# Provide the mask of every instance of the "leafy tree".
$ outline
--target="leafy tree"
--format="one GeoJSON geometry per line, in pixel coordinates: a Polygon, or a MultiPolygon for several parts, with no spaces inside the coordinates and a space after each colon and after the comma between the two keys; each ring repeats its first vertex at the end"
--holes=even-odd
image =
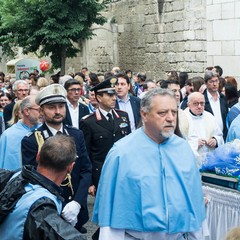
{"type": "Polygon", "coordinates": [[[106,19],[99,13],[105,8],[108,1],[84,0],[0,0],[0,45],[2,46],[5,53],[10,54],[12,46],[22,47],[24,55],[31,52],[40,53],[38,57],[50,56],[53,69],[60,67],[63,74],[65,70],[65,62],[67,57],[74,57],[79,50],[74,43],[79,43],[79,41],[90,38],[94,34],[91,27],[94,23],[102,25],[106,22],[106,19]]]}

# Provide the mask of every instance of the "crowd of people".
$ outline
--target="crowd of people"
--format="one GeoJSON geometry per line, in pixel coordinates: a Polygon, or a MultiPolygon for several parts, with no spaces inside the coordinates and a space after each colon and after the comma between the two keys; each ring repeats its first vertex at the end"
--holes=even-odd
{"type": "Polygon", "coordinates": [[[224,144],[240,137],[240,107],[237,80],[232,76],[223,77],[223,69],[219,66],[206,68],[203,76],[195,76],[190,78],[187,72],[168,71],[165,79],[149,79],[145,72],[134,73],[130,70],[123,71],[118,67],[114,67],[111,71],[101,74],[91,72],[84,66],[81,71],[61,76],[59,71],[48,79],[36,70],[24,79],[16,80],[0,71],[0,230],[0,239],[80,239],[88,230],[83,226],[89,219],[87,200],[89,194],[95,197],[95,202],[92,219],[99,227],[92,237],[93,240],[122,240],[139,239],[146,240],[169,239],[203,240],[207,233],[205,218],[205,205],[199,170],[207,153],[224,144]],[[14,231],[8,229],[14,225],[14,231]]]}

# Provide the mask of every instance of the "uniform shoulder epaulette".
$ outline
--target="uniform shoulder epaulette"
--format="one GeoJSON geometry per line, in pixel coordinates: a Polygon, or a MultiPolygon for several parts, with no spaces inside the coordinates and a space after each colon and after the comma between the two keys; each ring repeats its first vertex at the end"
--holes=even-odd
{"type": "Polygon", "coordinates": [[[29,132],[24,136],[29,137],[33,134],[33,132],[29,132]]]}
{"type": "Polygon", "coordinates": [[[83,120],[84,120],[90,117],[91,116],[92,116],[96,113],[91,113],[87,115],[85,115],[85,116],[80,119],[83,120]]]}
{"type": "Polygon", "coordinates": [[[118,109],[113,109],[117,112],[128,113],[126,111],[118,109]]]}
{"type": "Polygon", "coordinates": [[[68,128],[73,129],[78,129],[76,127],[66,124],[65,126],[68,128]]]}

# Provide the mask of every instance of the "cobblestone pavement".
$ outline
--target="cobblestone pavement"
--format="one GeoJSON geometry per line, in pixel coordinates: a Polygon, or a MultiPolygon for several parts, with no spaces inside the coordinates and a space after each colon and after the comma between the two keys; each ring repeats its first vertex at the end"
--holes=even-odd
{"type": "Polygon", "coordinates": [[[87,234],[83,234],[85,240],[92,240],[91,236],[92,236],[95,231],[97,230],[98,226],[91,222],[92,215],[94,202],[95,198],[91,196],[88,196],[88,203],[89,219],[91,219],[87,222],[88,223],[83,226],[86,228],[87,228],[87,234]]]}

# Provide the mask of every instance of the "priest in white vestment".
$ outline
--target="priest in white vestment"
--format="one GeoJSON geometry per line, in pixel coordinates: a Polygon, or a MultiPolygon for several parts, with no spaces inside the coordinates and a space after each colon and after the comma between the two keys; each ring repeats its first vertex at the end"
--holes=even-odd
{"type": "Polygon", "coordinates": [[[203,94],[198,92],[194,92],[189,95],[188,100],[188,107],[184,111],[187,116],[189,124],[189,129],[187,138],[186,138],[190,145],[194,153],[198,160],[199,167],[201,167],[201,163],[204,158],[206,153],[213,150],[220,145],[224,143],[223,137],[223,133],[219,127],[215,118],[210,112],[204,111],[205,101],[203,94]]]}

